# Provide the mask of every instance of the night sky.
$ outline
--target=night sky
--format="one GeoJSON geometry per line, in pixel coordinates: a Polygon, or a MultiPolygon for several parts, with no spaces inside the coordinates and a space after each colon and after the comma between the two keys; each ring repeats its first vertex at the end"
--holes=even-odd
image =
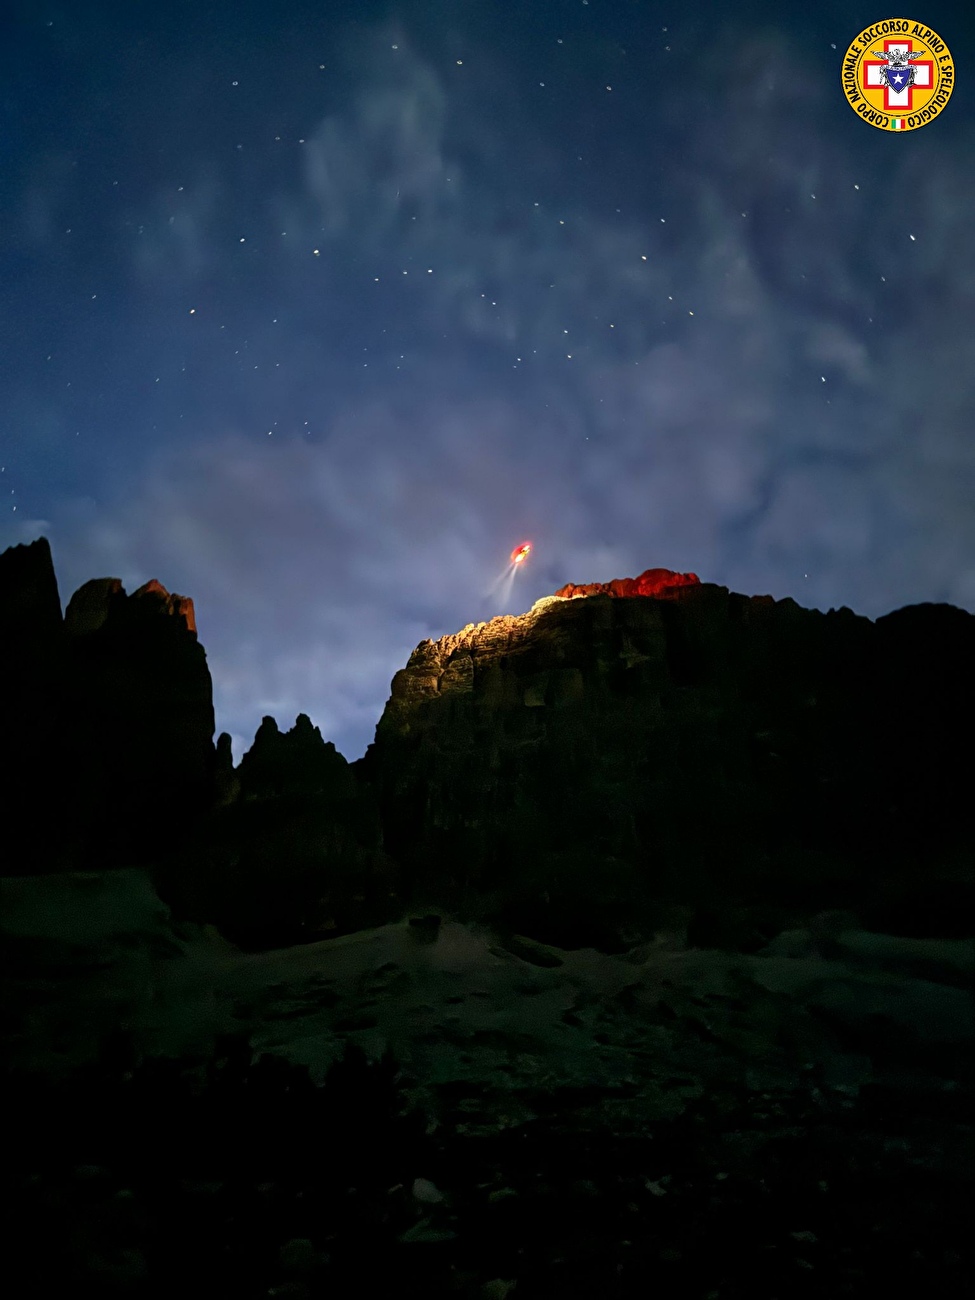
{"type": "Polygon", "coordinates": [[[238,757],[266,712],[288,727],[302,710],[352,759],[370,742],[393,676],[417,643],[505,611],[488,591],[517,542],[535,543],[506,610],[518,613],[565,582],[602,581],[665,565],[735,589],[876,615],[916,601],[975,602],[975,5],[918,0],[903,13],[936,29],[954,54],[958,85],[941,118],[917,131],[886,134],[859,121],[841,94],[841,56],[862,27],[891,15],[881,3],[653,3],[648,0],[345,0],[127,4],[13,2],[0,29],[0,546],[50,537],[63,599],[91,576],[119,576],[130,591],[150,578],[193,598],[214,681],[218,728],[232,733],[238,757]]]}

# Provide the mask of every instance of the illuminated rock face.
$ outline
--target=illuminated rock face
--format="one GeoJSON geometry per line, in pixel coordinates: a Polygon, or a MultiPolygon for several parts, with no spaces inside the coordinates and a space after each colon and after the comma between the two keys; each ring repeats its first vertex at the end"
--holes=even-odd
{"type": "Polygon", "coordinates": [[[132,597],[148,604],[151,601],[155,602],[155,611],[182,620],[189,631],[196,633],[195,613],[192,598],[170,593],[157,580],[152,579],[134,592],[132,597]]]}
{"type": "Polygon", "coordinates": [[[65,628],[70,636],[79,636],[98,631],[111,617],[131,620],[166,616],[179,619],[189,632],[196,633],[195,613],[192,598],[170,593],[157,580],[152,579],[133,593],[130,606],[120,579],[104,578],[88,581],[72,596],[65,614],[65,628]]]}
{"type": "Polygon", "coordinates": [[[171,819],[173,845],[192,833],[195,822],[213,799],[213,714],[211,682],[204,650],[197,640],[192,600],[171,594],[154,579],[128,597],[118,578],[97,579],[83,585],[73,596],[62,621],[50,549],[44,540],[14,549],[1,556],[5,607],[25,612],[3,637],[13,663],[2,686],[16,716],[7,733],[15,769],[7,826],[16,828],[6,870],[23,873],[69,867],[130,865],[165,852],[167,820],[171,819]]]}
{"type": "Polygon", "coordinates": [[[387,848],[422,894],[442,892],[456,904],[493,894],[519,930],[555,940],[605,942],[607,931],[639,930],[658,903],[688,904],[721,925],[740,908],[874,907],[879,928],[914,917],[938,891],[932,877],[950,877],[973,844],[964,810],[973,776],[970,748],[975,617],[947,606],[917,606],[872,622],[845,609],[824,614],[768,597],[745,597],[686,575],[651,572],[581,599],[572,585],[520,617],[502,617],[419,647],[393,681],[391,696],[361,770],[379,792],[387,848]],[[659,585],[655,596],[628,596],[628,592],[659,585]]]}
{"type": "Polygon", "coordinates": [[[645,571],[635,579],[616,579],[609,582],[578,585],[570,583],[561,588],[555,593],[556,597],[571,598],[601,594],[619,597],[643,596],[648,597],[661,597],[678,588],[699,584],[700,580],[695,573],[679,573],[662,568],[653,568],[645,571]]]}

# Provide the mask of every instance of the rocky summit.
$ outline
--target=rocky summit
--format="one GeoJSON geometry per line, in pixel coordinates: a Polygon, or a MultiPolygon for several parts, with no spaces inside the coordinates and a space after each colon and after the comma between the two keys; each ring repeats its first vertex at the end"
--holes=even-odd
{"type": "Polygon", "coordinates": [[[933,938],[965,928],[968,868],[975,848],[967,807],[975,779],[969,737],[975,723],[975,617],[950,606],[918,605],[870,622],[846,609],[824,613],[766,596],[748,597],[664,568],[603,584],[567,585],[523,615],[501,617],[419,645],[398,674],[367,756],[350,765],[303,715],[287,733],[268,717],[235,772],[226,736],[214,745],[211,683],[190,600],[152,581],[128,596],[117,578],[90,580],[71,597],[63,619],[49,547],[43,540],[2,556],[10,763],[7,872],[154,863],[176,905],[260,944],[263,922],[274,916],[274,940],[339,932],[388,919],[407,903],[445,907],[546,941],[618,951],[650,937],[675,909],[688,916],[692,938],[747,947],[824,909],[848,908],[876,929],[933,938]],[[262,880],[277,880],[272,906],[262,880]]]}
{"type": "Polygon", "coordinates": [[[5,808],[3,822],[5,872],[21,874],[71,868],[123,866],[157,859],[167,844],[191,837],[212,800],[214,758],[212,686],[204,651],[197,638],[192,599],[170,593],[156,580],[128,595],[117,577],[87,581],[71,598],[63,618],[49,544],[43,540],[12,548],[0,556],[0,636],[3,646],[5,808]]]}
{"type": "Polygon", "coordinates": [[[117,578],[94,579],[73,595],[63,616],[49,548],[44,540],[0,555],[4,707],[2,982],[7,1098],[19,1122],[4,1157],[16,1295],[56,1295],[81,1285],[99,1294],[264,1297],[359,1293],[543,1300],[580,1296],[867,1297],[895,1290],[965,1295],[973,1278],[965,1204],[971,1202],[973,777],[975,617],[946,605],[918,605],[875,620],[736,592],[661,568],[605,584],[567,585],[520,617],[500,617],[420,645],[397,675],[368,754],[350,765],[304,713],[285,729],[268,716],[236,768],[227,735],[214,742],[211,683],[190,600],[152,581],[128,596],[117,578]]]}
{"type": "Polygon", "coordinates": [[[562,598],[607,594],[612,596],[631,597],[637,596],[662,597],[666,593],[680,587],[699,583],[700,579],[693,573],[678,573],[662,568],[648,569],[634,579],[617,579],[609,582],[578,585],[570,583],[559,589],[554,596],[562,598]]]}
{"type": "Polygon", "coordinates": [[[923,604],[872,622],[845,609],[824,614],[787,600],[742,596],[687,575],[652,569],[640,577],[590,589],[570,586],[522,616],[497,618],[419,646],[399,673],[362,770],[378,791],[387,848],[422,893],[445,894],[456,907],[489,896],[514,927],[559,942],[627,945],[653,926],[660,907],[688,906],[710,938],[747,940],[747,932],[823,906],[854,906],[880,928],[951,929],[974,846],[965,792],[973,786],[972,756],[964,741],[975,719],[970,662],[975,662],[975,617],[951,607],[923,604]]]}

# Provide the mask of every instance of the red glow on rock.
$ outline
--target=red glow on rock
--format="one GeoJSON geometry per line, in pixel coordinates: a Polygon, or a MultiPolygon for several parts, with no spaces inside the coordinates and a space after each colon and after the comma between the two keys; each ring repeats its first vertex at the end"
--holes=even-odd
{"type": "Polygon", "coordinates": [[[645,596],[658,596],[680,587],[699,584],[698,575],[691,573],[680,573],[661,568],[649,569],[634,579],[616,579],[608,583],[596,583],[579,585],[568,583],[554,594],[559,597],[568,598],[601,594],[622,597],[645,596]]]}
{"type": "Polygon", "coordinates": [[[532,550],[532,543],[526,542],[515,548],[511,554],[511,562],[516,565],[523,563],[528,557],[532,550]]]}

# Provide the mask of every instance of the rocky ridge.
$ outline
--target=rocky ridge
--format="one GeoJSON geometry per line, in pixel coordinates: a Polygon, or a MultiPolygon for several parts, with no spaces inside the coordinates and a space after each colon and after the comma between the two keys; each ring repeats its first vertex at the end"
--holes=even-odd
{"type": "Polygon", "coordinates": [[[7,870],[22,874],[60,869],[127,865],[156,858],[167,837],[160,826],[168,824],[176,838],[191,836],[212,800],[214,756],[212,686],[203,648],[198,641],[192,599],[170,593],[155,579],[128,596],[118,578],[97,579],[84,584],[72,597],[63,618],[49,545],[45,539],[9,549],[0,559],[4,693],[9,722],[3,737],[8,750],[5,828],[7,870]]]}
{"type": "Polygon", "coordinates": [[[695,573],[678,573],[662,568],[648,569],[634,579],[616,579],[606,583],[576,584],[568,583],[553,594],[559,598],[570,598],[602,594],[620,597],[663,597],[669,592],[680,587],[699,584],[700,580],[695,573]]]}
{"type": "Polygon", "coordinates": [[[363,759],[349,765],[302,714],[288,733],[266,718],[251,750],[234,771],[227,736],[214,746],[211,684],[190,601],[151,581],[128,597],[118,579],[94,579],[74,594],[62,619],[49,547],[42,541],[6,552],[0,563],[12,725],[6,733],[20,759],[9,787],[15,872],[155,862],[175,907],[231,928],[239,943],[336,933],[389,919],[407,903],[446,907],[552,942],[624,948],[665,927],[675,910],[689,916],[692,939],[753,947],[826,908],[849,908],[875,929],[934,937],[964,934],[973,845],[965,806],[975,773],[966,739],[975,724],[970,662],[975,661],[975,617],[948,606],[920,605],[871,621],[844,609],[825,614],[766,596],[747,597],[663,568],[606,584],[568,585],[521,616],[497,618],[418,646],[394,681],[374,742],[363,759]],[[169,838],[148,832],[162,811],[180,833],[169,838]],[[54,789],[61,817],[46,815],[54,789]]]}
{"type": "Polygon", "coordinates": [[[629,596],[625,580],[589,596],[547,597],[524,616],[499,618],[419,646],[392,682],[391,696],[362,769],[378,791],[387,847],[421,893],[441,891],[457,907],[494,894],[516,928],[559,942],[628,942],[664,903],[695,907],[703,926],[747,929],[765,909],[779,925],[790,908],[866,907],[880,928],[931,923],[938,934],[967,892],[962,879],[972,845],[964,808],[973,762],[962,741],[975,719],[968,656],[975,656],[975,617],[948,606],[916,606],[872,622],[845,609],[823,613],[769,597],[744,597],[720,587],[650,570],[660,588],[656,597],[629,596]],[[932,893],[944,900],[937,917],[930,916],[932,893]]]}
{"type": "Polygon", "coordinates": [[[945,606],[916,606],[875,622],[691,582],[548,597],[521,618],[498,619],[419,646],[400,675],[366,759],[349,765],[303,714],[288,731],[268,717],[236,770],[226,736],[213,748],[209,675],[184,602],[153,583],[128,598],[117,579],[85,584],[63,621],[46,543],[0,558],[13,592],[0,599],[12,735],[34,766],[14,768],[21,795],[3,811],[7,841],[34,843],[39,874],[1,881],[6,1090],[19,1120],[3,1167],[12,1241],[6,1272],[26,1279],[20,1294],[50,1295],[88,1284],[100,1294],[294,1296],[365,1289],[406,1295],[642,1297],[650,1277],[661,1294],[763,1299],[917,1290],[967,1295],[972,1280],[963,1215],[971,1193],[971,832],[972,616],[945,606]],[[118,866],[145,854],[152,869],[51,872],[58,860],[118,866]]]}

